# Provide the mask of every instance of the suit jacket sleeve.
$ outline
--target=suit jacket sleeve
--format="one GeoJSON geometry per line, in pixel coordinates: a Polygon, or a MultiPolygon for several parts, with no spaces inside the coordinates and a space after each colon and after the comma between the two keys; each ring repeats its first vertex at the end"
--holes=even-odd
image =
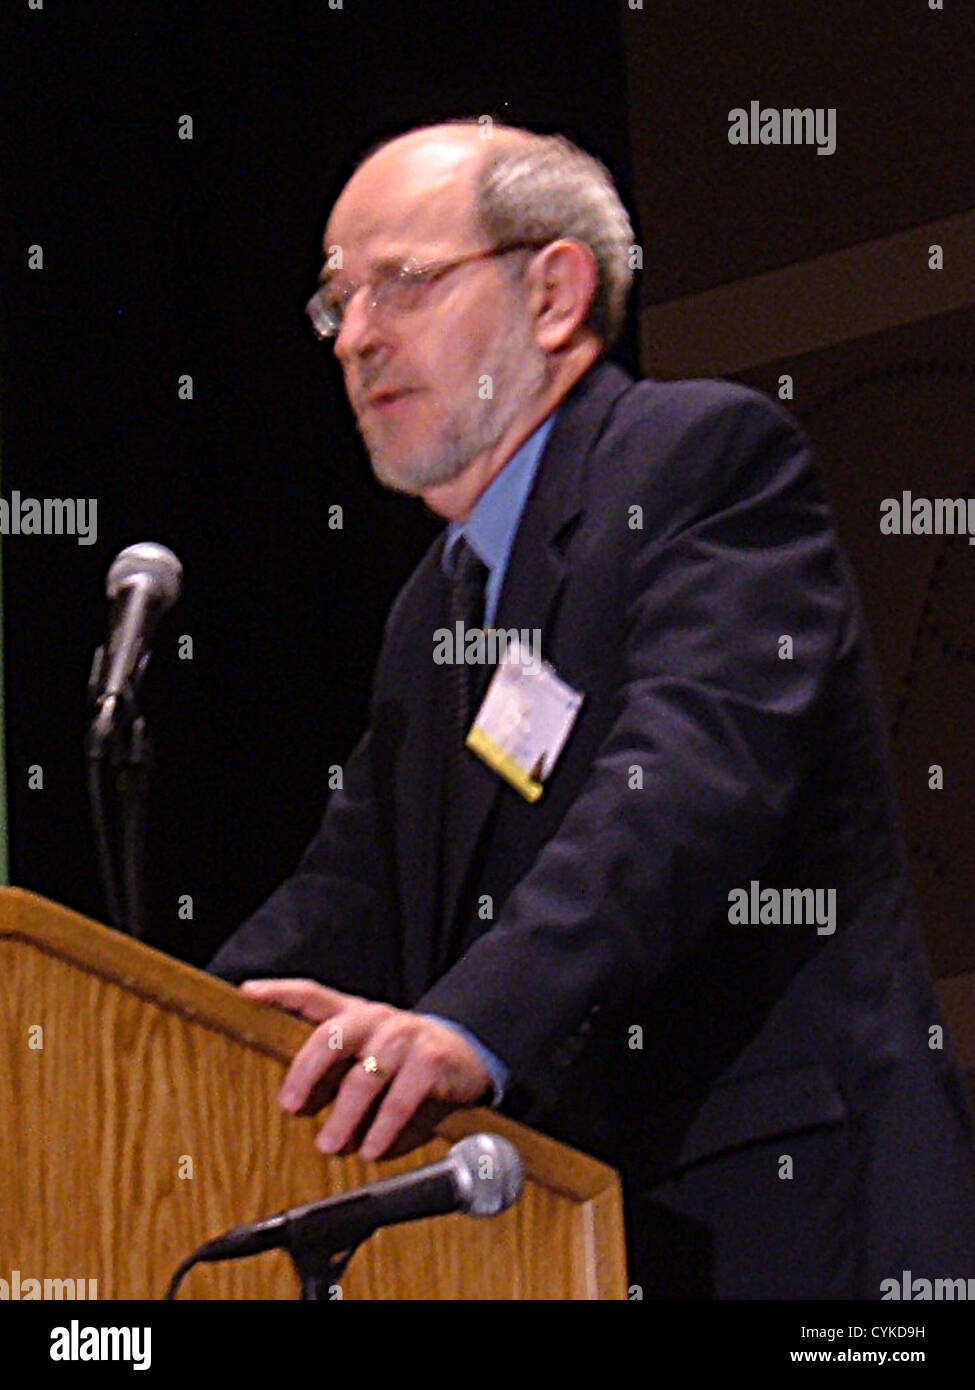
{"type": "Polygon", "coordinates": [[[728,907],[729,889],[746,885],[777,841],[802,780],[812,727],[842,637],[849,600],[828,509],[806,439],[783,411],[756,393],[727,385],[661,460],[647,461],[645,421],[630,420],[618,457],[645,454],[633,499],[662,520],[634,539],[620,531],[620,545],[627,548],[628,600],[624,671],[616,718],[563,822],[505,901],[496,922],[417,1003],[416,1009],[457,1019],[506,1062],[531,1102],[551,1103],[563,1078],[552,1054],[586,1027],[588,1017],[632,989],[637,999],[655,985],[728,907]],[[785,635],[793,641],[792,659],[780,656],[785,635]],[[635,788],[634,768],[642,771],[642,788],[635,788]]]}

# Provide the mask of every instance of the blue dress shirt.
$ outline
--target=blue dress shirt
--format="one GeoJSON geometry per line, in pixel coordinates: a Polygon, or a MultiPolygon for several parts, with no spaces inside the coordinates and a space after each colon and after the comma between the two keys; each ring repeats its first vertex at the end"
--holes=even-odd
{"type": "MultiPolygon", "coordinates": [[[[514,538],[546,443],[558,412],[557,406],[521,446],[479,497],[466,521],[449,523],[442,559],[444,573],[451,574],[454,548],[462,535],[490,571],[485,586],[484,626],[491,626],[495,614],[514,538]]],[[[434,1019],[452,1028],[470,1043],[491,1075],[494,1087],[493,1107],[501,1104],[510,1073],[506,1065],[467,1029],[452,1020],[433,1014],[422,1015],[434,1019]]]]}

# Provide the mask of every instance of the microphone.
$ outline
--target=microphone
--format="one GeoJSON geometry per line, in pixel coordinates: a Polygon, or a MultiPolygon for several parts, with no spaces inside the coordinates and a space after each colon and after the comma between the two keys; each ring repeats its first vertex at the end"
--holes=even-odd
{"type": "Polygon", "coordinates": [[[181,591],[182,566],[171,550],[156,543],[144,542],[127,547],[113,561],[106,580],[106,592],[113,605],[108,648],[96,655],[96,678],[100,684],[91,736],[93,746],[100,747],[112,731],[120,702],[126,697],[130,684],[138,681],[148,659],[148,644],[160,616],[174,604],[181,591]]]}
{"type": "Polygon", "coordinates": [[[351,1249],[380,1227],[459,1211],[474,1216],[492,1216],[510,1208],[520,1195],[523,1183],[523,1165],[517,1149],[507,1140],[495,1134],[479,1133],[454,1144],[445,1158],[411,1172],[369,1184],[354,1192],[291,1208],[277,1215],[236,1228],[202,1245],[184,1265],[243,1257],[278,1248],[306,1250],[321,1242],[334,1251],[351,1249]]]}

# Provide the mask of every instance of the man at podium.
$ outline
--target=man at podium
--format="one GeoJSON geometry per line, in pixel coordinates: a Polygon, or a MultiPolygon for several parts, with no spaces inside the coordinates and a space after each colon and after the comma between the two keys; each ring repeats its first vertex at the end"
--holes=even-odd
{"type": "Polygon", "coordinates": [[[281,1103],[297,1112],[338,1091],[319,1146],[378,1158],[437,1105],[489,1104],[615,1165],[623,1176],[630,1275],[648,1297],[881,1297],[881,1283],[905,1270],[938,1278],[973,1276],[971,1126],[915,924],[864,620],[808,442],[784,410],[752,390],[722,381],[636,382],[609,361],[631,281],[632,227],[605,169],[570,143],[483,120],[416,130],[372,150],[341,193],[326,226],[321,286],[308,307],[316,331],[333,346],[376,476],[390,488],[419,497],[448,524],[393,604],[378,662],[368,724],[296,873],[222,946],[210,970],[320,1024],[291,1065],[281,1103]]]}

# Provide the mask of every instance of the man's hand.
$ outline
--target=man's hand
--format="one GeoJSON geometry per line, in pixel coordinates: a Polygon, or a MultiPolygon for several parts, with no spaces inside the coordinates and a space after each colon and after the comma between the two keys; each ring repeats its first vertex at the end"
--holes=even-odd
{"type": "Polygon", "coordinates": [[[422,1105],[430,1101],[444,1102],[447,1107],[478,1102],[492,1083],[490,1075],[468,1042],[450,1027],[406,1011],[339,992],[309,980],[255,980],[243,982],[240,990],[254,1000],[275,1004],[320,1024],[295,1056],[278,1097],[284,1110],[312,1113],[321,1107],[321,1082],[348,1067],[328,1120],[317,1137],[316,1146],[325,1154],[343,1151],[384,1091],[385,1095],[359,1149],[364,1158],[375,1159],[387,1152],[422,1105]]]}

